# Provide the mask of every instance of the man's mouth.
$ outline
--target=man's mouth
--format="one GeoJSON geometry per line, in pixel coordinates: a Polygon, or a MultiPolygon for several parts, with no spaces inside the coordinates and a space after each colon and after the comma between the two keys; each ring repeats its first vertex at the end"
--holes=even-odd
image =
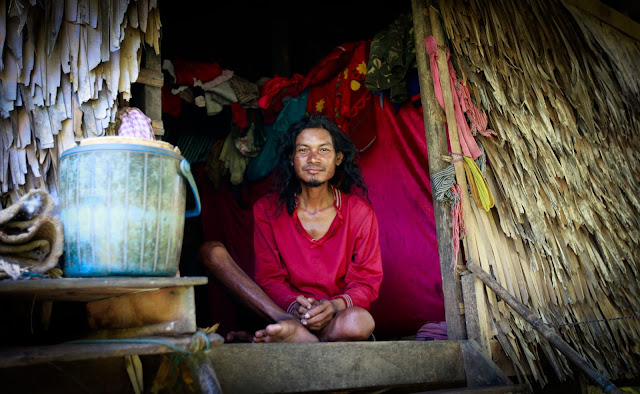
{"type": "Polygon", "coordinates": [[[321,168],[313,167],[308,167],[305,169],[305,173],[306,172],[314,174],[321,172],[322,170],[321,168]]]}

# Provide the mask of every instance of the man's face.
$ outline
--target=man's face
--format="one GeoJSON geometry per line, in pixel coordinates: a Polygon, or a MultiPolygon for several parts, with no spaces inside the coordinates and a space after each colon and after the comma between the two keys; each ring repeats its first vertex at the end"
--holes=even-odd
{"type": "Polygon", "coordinates": [[[295,143],[292,161],[296,175],[301,182],[310,187],[318,187],[329,181],[333,177],[335,173],[336,166],[342,162],[343,156],[342,152],[335,152],[332,138],[330,134],[327,130],[318,128],[304,129],[297,137],[295,143]]]}

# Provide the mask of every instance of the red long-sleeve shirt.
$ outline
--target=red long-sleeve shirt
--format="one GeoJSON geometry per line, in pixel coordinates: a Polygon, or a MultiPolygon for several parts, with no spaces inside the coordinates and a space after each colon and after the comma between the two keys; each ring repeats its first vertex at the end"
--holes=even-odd
{"type": "Polygon", "coordinates": [[[334,189],[334,203],[337,213],[327,233],[320,240],[314,240],[304,229],[297,215],[297,208],[291,216],[286,211],[286,206],[281,212],[276,213],[276,198],[272,195],[262,197],[254,206],[254,242],[256,259],[255,264],[256,281],[273,301],[285,310],[291,312],[297,296],[302,295],[320,300],[342,298],[348,306],[358,306],[368,310],[371,302],[377,298],[383,275],[379,241],[378,223],[372,207],[363,198],[334,189]]]}

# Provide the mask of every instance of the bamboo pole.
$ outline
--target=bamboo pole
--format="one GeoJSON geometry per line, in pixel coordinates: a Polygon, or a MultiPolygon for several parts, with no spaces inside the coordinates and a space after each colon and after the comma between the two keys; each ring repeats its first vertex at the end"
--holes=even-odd
{"type": "MultiPolygon", "coordinates": [[[[444,34],[440,20],[440,13],[433,5],[432,1],[428,0],[432,32],[438,46],[438,56],[437,60],[448,128],[448,133],[451,152],[455,154],[462,154],[457,128],[453,99],[454,92],[451,91],[446,50],[441,47],[445,42],[444,34]]],[[[471,207],[466,176],[462,161],[455,161],[454,166],[457,182],[460,186],[462,197],[462,210],[467,235],[463,242],[464,249],[468,258],[480,262],[478,249],[476,243],[478,227],[471,207]]],[[[481,282],[476,281],[475,288],[479,332],[475,333],[467,332],[469,339],[475,339],[487,355],[491,354],[489,343],[489,318],[484,287],[481,282]]]]}
{"type": "MultiPolygon", "coordinates": [[[[420,0],[412,0],[412,9],[417,63],[426,139],[429,161],[429,174],[440,172],[447,164],[439,158],[443,155],[448,154],[447,140],[445,127],[442,121],[442,111],[435,97],[431,73],[424,43],[430,29],[424,1],[420,0]]],[[[452,250],[451,215],[447,204],[436,200],[435,193],[432,193],[434,213],[444,299],[448,338],[454,340],[466,339],[466,331],[465,322],[459,306],[462,300],[460,279],[459,274],[453,272],[452,267],[453,254],[452,250]]]]}
{"type": "Polygon", "coordinates": [[[621,393],[621,391],[610,381],[591,365],[553,330],[546,326],[542,321],[540,317],[519,301],[495,280],[474,261],[467,263],[467,269],[473,273],[477,279],[481,281],[498,295],[524,319],[535,328],[539,332],[555,347],[586,374],[587,376],[600,386],[605,393],[621,393]]]}

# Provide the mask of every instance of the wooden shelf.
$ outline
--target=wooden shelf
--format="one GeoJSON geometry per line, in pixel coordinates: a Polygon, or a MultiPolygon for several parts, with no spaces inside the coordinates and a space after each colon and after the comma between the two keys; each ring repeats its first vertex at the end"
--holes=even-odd
{"type": "Polygon", "coordinates": [[[0,281],[0,296],[9,295],[14,296],[35,297],[40,301],[69,301],[90,302],[135,293],[157,290],[165,288],[191,286],[207,284],[209,280],[205,277],[103,277],[101,278],[60,278],[56,279],[6,280],[0,281]]]}
{"type": "MultiPolygon", "coordinates": [[[[0,368],[17,367],[55,361],[76,361],[132,355],[145,355],[171,353],[178,351],[174,347],[189,350],[195,349],[195,343],[202,345],[203,337],[199,334],[193,334],[184,336],[162,337],[158,336],[125,340],[118,342],[101,341],[76,343],[68,343],[46,346],[13,348],[0,350],[0,368]]],[[[225,340],[218,334],[212,333],[207,335],[211,347],[220,346],[225,340]]]]}

